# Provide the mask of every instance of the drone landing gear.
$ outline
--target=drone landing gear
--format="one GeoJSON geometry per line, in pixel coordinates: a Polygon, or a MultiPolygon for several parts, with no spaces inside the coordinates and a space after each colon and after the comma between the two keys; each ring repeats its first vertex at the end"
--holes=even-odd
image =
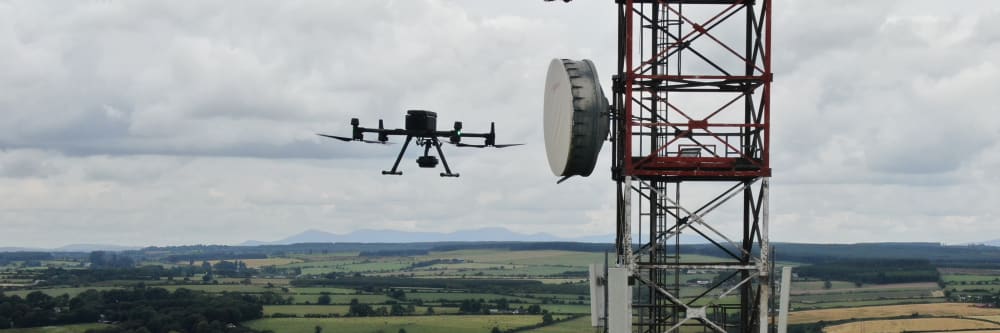
{"type": "MultiPolygon", "coordinates": [[[[438,153],[441,158],[441,160],[446,172],[440,174],[441,177],[459,177],[459,173],[452,173],[448,165],[445,157],[441,148],[441,142],[437,138],[433,138],[433,143],[438,153]]],[[[428,145],[425,149],[425,156],[426,156],[430,143],[428,145]]]]}
{"type": "MultiPolygon", "coordinates": [[[[418,138],[417,145],[424,147],[424,154],[417,159],[418,166],[422,168],[433,168],[437,166],[438,159],[433,156],[429,155],[430,149],[433,146],[436,150],[446,171],[440,174],[441,177],[459,177],[459,173],[452,173],[441,148],[442,143],[436,138],[432,138],[422,139],[418,138]]],[[[402,171],[398,171],[398,167],[405,152],[413,137],[408,135],[390,171],[382,171],[382,175],[402,175],[402,171]]]]}
{"type": "Polygon", "coordinates": [[[382,173],[384,175],[402,175],[402,171],[398,171],[398,168],[400,161],[413,137],[408,135],[395,161],[391,170],[387,171],[383,170],[382,173]]]}

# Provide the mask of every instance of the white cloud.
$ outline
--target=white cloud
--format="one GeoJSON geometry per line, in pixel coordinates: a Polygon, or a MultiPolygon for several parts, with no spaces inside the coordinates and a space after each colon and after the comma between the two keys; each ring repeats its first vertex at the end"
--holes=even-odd
{"type": "MultiPolygon", "coordinates": [[[[540,119],[542,75],[549,58],[594,58],[606,86],[614,64],[615,14],[611,3],[480,2],[432,0],[384,1],[195,2],[91,2],[17,1],[0,3],[0,113],[0,218],[5,224],[0,243],[13,246],[55,246],[71,243],[167,244],[234,243],[249,239],[273,240],[311,228],[342,232],[365,228],[447,231],[500,225],[521,232],[547,232],[572,236],[611,234],[614,221],[613,189],[606,155],[592,177],[555,185],[543,158],[540,119]],[[489,121],[497,121],[498,141],[530,144],[502,150],[446,150],[447,158],[462,178],[443,179],[414,165],[412,152],[402,162],[405,177],[381,177],[399,148],[345,144],[316,137],[312,133],[348,134],[348,118],[360,117],[367,126],[384,117],[387,126],[400,127],[406,108],[435,109],[442,127],[461,119],[467,131],[485,130],[489,121]]],[[[998,231],[992,224],[997,215],[1000,120],[993,107],[1000,55],[999,10],[990,2],[942,9],[928,1],[830,2],[775,1],[775,41],[773,239],[780,241],[973,241],[998,231]]],[[[693,187],[684,198],[690,205],[717,193],[693,187]]],[[[732,224],[736,213],[720,209],[709,220],[724,226],[732,224]]]]}

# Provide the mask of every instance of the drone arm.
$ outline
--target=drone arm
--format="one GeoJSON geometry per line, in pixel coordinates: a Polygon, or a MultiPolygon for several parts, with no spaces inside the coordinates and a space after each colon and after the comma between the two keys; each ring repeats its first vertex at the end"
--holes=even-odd
{"type": "Polygon", "coordinates": [[[386,129],[370,128],[358,127],[358,130],[363,133],[377,133],[391,135],[407,135],[407,134],[405,129],[386,129]]]}

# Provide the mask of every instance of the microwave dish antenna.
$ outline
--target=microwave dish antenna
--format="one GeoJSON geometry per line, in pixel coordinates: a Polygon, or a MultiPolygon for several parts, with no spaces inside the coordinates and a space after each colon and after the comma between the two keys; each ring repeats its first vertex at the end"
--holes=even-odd
{"type": "Polygon", "coordinates": [[[546,152],[550,168],[554,175],[562,177],[559,183],[573,176],[589,176],[593,171],[603,144],[609,133],[609,104],[599,82],[596,68],[590,60],[553,59],[548,68],[545,86],[543,121],[546,152]]]}

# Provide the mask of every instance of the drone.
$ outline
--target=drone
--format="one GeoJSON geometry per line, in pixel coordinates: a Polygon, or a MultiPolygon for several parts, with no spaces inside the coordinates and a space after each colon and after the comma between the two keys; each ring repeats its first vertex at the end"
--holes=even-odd
{"type": "Polygon", "coordinates": [[[416,161],[420,168],[435,168],[438,163],[438,158],[430,154],[431,147],[435,148],[446,172],[439,173],[441,177],[459,177],[459,173],[453,173],[446,160],[441,147],[443,142],[438,138],[449,138],[446,142],[459,147],[486,148],[486,147],[501,148],[523,145],[524,144],[495,144],[495,124],[491,122],[489,133],[471,133],[463,132],[463,122],[456,121],[452,130],[448,131],[437,131],[437,114],[431,111],[421,110],[408,110],[405,119],[405,129],[385,129],[381,118],[378,123],[378,128],[370,128],[360,127],[360,122],[358,118],[352,118],[350,122],[353,130],[351,137],[347,137],[316,133],[317,135],[347,142],[356,141],[367,143],[387,145],[390,136],[406,136],[405,141],[390,171],[382,171],[382,175],[403,175],[398,169],[400,162],[409,144],[415,139],[415,144],[424,148],[423,155],[418,157],[416,161]],[[484,138],[484,144],[470,144],[461,142],[463,138],[484,138]],[[368,140],[364,138],[364,133],[377,133],[377,140],[368,140]]]}

